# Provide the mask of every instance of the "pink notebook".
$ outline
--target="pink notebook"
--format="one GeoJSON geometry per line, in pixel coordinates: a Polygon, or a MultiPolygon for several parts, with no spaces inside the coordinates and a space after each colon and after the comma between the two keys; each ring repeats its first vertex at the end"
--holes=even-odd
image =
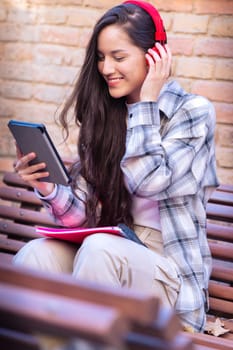
{"type": "Polygon", "coordinates": [[[124,237],[124,234],[120,227],[116,226],[111,227],[111,226],[107,227],[85,228],[80,227],[74,228],[57,228],[41,227],[37,227],[36,230],[37,233],[42,235],[48,237],[64,240],[77,243],[81,243],[84,239],[86,237],[93,234],[104,233],[106,233],[120,236],[124,237]]]}

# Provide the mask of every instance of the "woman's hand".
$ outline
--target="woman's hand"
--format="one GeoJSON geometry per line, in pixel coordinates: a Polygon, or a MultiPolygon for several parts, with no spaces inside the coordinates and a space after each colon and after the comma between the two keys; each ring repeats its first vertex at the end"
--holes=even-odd
{"type": "Polygon", "coordinates": [[[141,89],[140,97],[140,101],[156,101],[162,88],[164,84],[167,80],[170,74],[171,69],[172,55],[168,45],[163,46],[156,42],[156,49],[158,50],[159,54],[155,50],[149,49],[145,56],[148,64],[148,73],[145,79],[141,89]]]}
{"type": "Polygon", "coordinates": [[[36,158],[36,154],[32,152],[24,156],[20,151],[18,147],[16,145],[17,158],[16,163],[15,161],[14,168],[15,170],[24,181],[28,183],[28,185],[38,190],[43,196],[47,196],[48,195],[52,192],[54,188],[54,184],[52,183],[44,182],[38,180],[42,179],[50,174],[46,171],[42,170],[45,169],[46,165],[45,163],[40,163],[33,165],[29,165],[30,161],[36,158]]]}

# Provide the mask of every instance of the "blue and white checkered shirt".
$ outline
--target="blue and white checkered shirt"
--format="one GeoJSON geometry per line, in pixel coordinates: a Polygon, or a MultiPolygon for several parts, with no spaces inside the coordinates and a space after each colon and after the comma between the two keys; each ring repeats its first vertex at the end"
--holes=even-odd
{"type": "MultiPolygon", "coordinates": [[[[197,331],[202,331],[205,324],[205,312],[208,299],[207,295],[208,283],[211,270],[211,257],[206,235],[206,204],[209,197],[218,184],[216,172],[214,140],[215,114],[212,104],[203,97],[186,93],[175,80],[164,85],[157,102],[139,102],[128,106],[126,151],[121,163],[121,167],[125,177],[125,183],[129,192],[135,195],[145,197],[153,201],[158,201],[165,254],[174,260],[179,272],[181,286],[175,307],[184,325],[191,327],[197,331]]],[[[68,226],[83,225],[85,221],[85,212],[84,203],[75,199],[70,189],[59,185],[51,197],[46,199],[45,204],[53,215],[64,225],[68,226]]],[[[85,181],[81,178],[83,190],[85,190],[85,181]]],[[[84,195],[81,191],[77,194],[84,199],[84,195]]]]}

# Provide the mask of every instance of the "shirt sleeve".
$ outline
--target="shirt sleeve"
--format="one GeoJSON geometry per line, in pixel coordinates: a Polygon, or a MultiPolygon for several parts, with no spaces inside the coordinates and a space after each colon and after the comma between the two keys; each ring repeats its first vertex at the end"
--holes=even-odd
{"type": "Polygon", "coordinates": [[[171,118],[164,116],[167,120],[161,129],[160,116],[157,102],[141,102],[130,106],[127,125],[126,151],[121,163],[121,167],[125,177],[125,183],[130,193],[144,197],[150,197],[150,199],[158,200],[187,195],[195,194],[203,183],[205,172],[208,179],[204,186],[211,186],[211,183],[215,184],[216,179],[206,172],[211,171],[209,165],[214,162],[214,137],[215,115],[212,104],[206,99],[200,96],[196,96],[190,95],[178,109],[171,118]]]}
{"type": "Polygon", "coordinates": [[[84,226],[86,221],[85,206],[85,183],[84,179],[80,177],[78,182],[80,187],[76,191],[75,195],[70,187],[61,185],[56,185],[54,190],[49,196],[45,197],[41,196],[36,190],[36,195],[40,198],[46,210],[55,220],[59,225],[69,227],[73,227],[84,226]]]}

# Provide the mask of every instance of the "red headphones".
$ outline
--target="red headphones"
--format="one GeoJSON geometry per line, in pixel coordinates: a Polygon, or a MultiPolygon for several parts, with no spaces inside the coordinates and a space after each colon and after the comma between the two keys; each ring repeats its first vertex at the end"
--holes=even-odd
{"type": "Polygon", "coordinates": [[[155,42],[158,42],[163,45],[167,43],[167,39],[166,32],[164,28],[163,21],[159,13],[155,7],[149,3],[142,1],[137,1],[131,0],[133,1],[126,1],[122,4],[133,4],[145,10],[151,17],[152,18],[155,25],[155,42]]]}

